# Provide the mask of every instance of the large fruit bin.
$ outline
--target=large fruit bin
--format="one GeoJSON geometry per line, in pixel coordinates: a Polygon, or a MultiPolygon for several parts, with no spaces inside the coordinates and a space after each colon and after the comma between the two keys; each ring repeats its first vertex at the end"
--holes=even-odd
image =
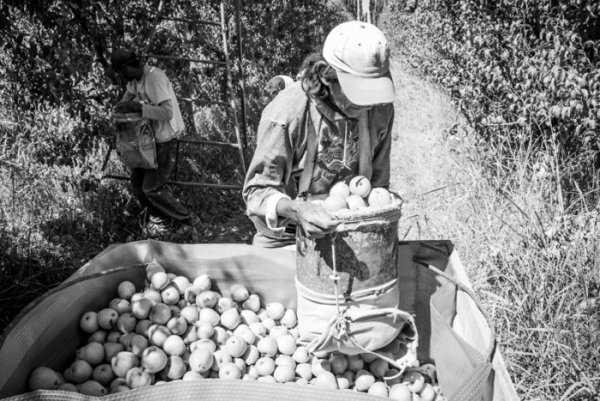
{"type": "MultiPolygon", "coordinates": [[[[146,265],[154,260],[171,272],[192,278],[208,273],[219,285],[228,286],[235,283],[243,283],[253,292],[259,294],[264,302],[282,302],[287,308],[296,308],[296,293],[294,282],[296,267],[296,252],[288,249],[267,249],[241,244],[212,244],[182,245],[149,240],[111,246],[83,266],[63,283],[28,305],[6,330],[0,340],[0,398],[10,400],[86,400],[98,398],[70,392],[42,390],[27,392],[27,378],[32,369],[42,365],[61,370],[71,362],[76,349],[86,340],[79,327],[79,319],[85,311],[102,309],[114,296],[116,287],[121,281],[129,280],[142,287],[144,283],[146,265]]],[[[414,315],[419,335],[418,360],[435,362],[440,383],[450,401],[480,400],[519,400],[495,342],[493,330],[472,295],[465,270],[451,243],[446,241],[411,241],[399,243],[397,260],[398,280],[401,295],[400,308],[414,315]]],[[[210,379],[206,380],[167,383],[104,396],[101,400],[169,400],[173,399],[240,400],[373,400],[382,399],[364,393],[251,381],[210,379]]]]}

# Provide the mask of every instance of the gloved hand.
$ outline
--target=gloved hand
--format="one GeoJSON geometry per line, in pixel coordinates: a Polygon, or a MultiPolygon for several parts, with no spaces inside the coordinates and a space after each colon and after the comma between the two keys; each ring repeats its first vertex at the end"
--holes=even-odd
{"type": "Polygon", "coordinates": [[[142,112],[142,103],[134,101],[121,101],[123,102],[119,102],[114,108],[114,111],[118,113],[137,113],[142,112]]]}

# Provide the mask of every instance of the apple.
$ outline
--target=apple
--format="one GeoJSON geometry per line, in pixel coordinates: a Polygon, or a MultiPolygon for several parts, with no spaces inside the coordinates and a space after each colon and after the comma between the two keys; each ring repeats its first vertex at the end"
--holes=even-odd
{"type": "Polygon", "coordinates": [[[173,355],[168,358],[167,363],[161,374],[165,376],[170,380],[174,380],[181,379],[185,373],[187,369],[186,363],[181,357],[176,355],[173,355]]]}
{"type": "Polygon", "coordinates": [[[117,319],[120,317],[116,310],[109,308],[103,308],[98,314],[98,325],[105,330],[111,330],[117,323],[117,319]]]}
{"type": "Polygon", "coordinates": [[[93,371],[93,367],[86,361],[80,359],[76,359],[64,372],[64,376],[66,380],[75,384],[80,384],[86,381],[91,379],[93,371]]]}
{"type": "Polygon", "coordinates": [[[280,383],[293,382],[295,375],[295,366],[286,364],[277,365],[273,373],[273,376],[276,382],[280,383]]]}
{"type": "Polygon", "coordinates": [[[382,359],[377,359],[373,361],[372,361],[369,366],[369,371],[376,377],[380,378],[384,377],[385,373],[385,372],[389,370],[389,364],[386,360],[382,359]]]}
{"type": "Polygon", "coordinates": [[[339,195],[330,195],[324,200],[323,204],[323,208],[327,211],[331,213],[336,212],[341,209],[347,208],[348,206],[346,202],[346,197],[339,195]]]}
{"type": "Polygon", "coordinates": [[[199,338],[197,334],[196,327],[193,325],[189,325],[187,330],[186,331],[182,336],[183,339],[185,343],[189,345],[190,344],[198,340],[199,340],[199,338]]]}
{"type": "Polygon", "coordinates": [[[377,396],[379,397],[388,398],[388,390],[386,384],[382,382],[378,381],[376,381],[368,388],[367,393],[371,395],[377,396]]]}
{"type": "Polygon", "coordinates": [[[281,318],[280,320],[280,324],[290,329],[296,326],[297,324],[297,317],[296,312],[292,309],[287,309],[284,314],[281,318]]]}
{"type": "Polygon", "coordinates": [[[180,296],[184,295],[186,290],[191,284],[189,280],[184,276],[175,276],[171,281],[171,285],[176,288],[180,296]]]}
{"type": "Polygon", "coordinates": [[[325,371],[316,377],[316,378],[314,382],[315,386],[320,387],[318,388],[334,389],[338,389],[337,379],[333,373],[329,371],[325,371]]]}
{"type": "Polygon", "coordinates": [[[148,329],[148,338],[151,344],[155,345],[161,348],[165,341],[171,334],[170,330],[166,326],[156,324],[152,324],[148,329]]]}
{"type": "Polygon", "coordinates": [[[129,301],[125,299],[119,298],[113,298],[109,303],[109,308],[113,309],[120,315],[124,313],[132,311],[131,310],[131,305],[129,301]]]}
{"type": "Polygon", "coordinates": [[[188,328],[188,323],[187,321],[184,317],[181,316],[177,317],[172,317],[166,324],[166,326],[173,334],[181,336],[185,334],[187,332],[188,328]]]}
{"type": "Polygon", "coordinates": [[[110,363],[110,362],[114,356],[120,352],[125,350],[124,344],[118,343],[106,342],[108,343],[103,344],[105,356],[105,361],[110,363]]]}
{"type": "Polygon", "coordinates": [[[28,386],[30,390],[53,390],[58,388],[63,382],[60,375],[52,369],[44,366],[41,366],[34,369],[30,374],[28,380],[28,386]]]}
{"type": "Polygon", "coordinates": [[[380,187],[376,187],[378,188],[373,188],[368,196],[368,205],[371,207],[380,207],[385,206],[392,203],[393,199],[391,193],[387,189],[380,187]]]}
{"type": "Polygon", "coordinates": [[[252,344],[247,347],[242,357],[243,358],[246,365],[254,365],[256,362],[260,357],[260,353],[255,345],[252,344]]]}
{"type": "Polygon", "coordinates": [[[220,366],[219,373],[219,379],[241,379],[242,375],[242,371],[235,363],[231,362],[225,362],[220,366]]]}
{"type": "Polygon", "coordinates": [[[315,356],[311,362],[311,366],[313,375],[316,377],[320,375],[325,372],[330,372],[331,370],[331,364],[329,360],[317,358],[315,356]]]}
{"type": "Polygon", "coordinates": [[[436,366],[431,363],[426,363],[419,366],[419,370],[429,377],[432,381],[436,381],[437,380],[436,371],[436,366]]]}
{"type": "Polygon", "coordinates": [[[133,294],[136,292],[136,288],[134,284],[130,281],[125,280],[125,281],[120,282],[118,286],[117,287],[117,291],[118,297],[123,299],[130,300],[133,294]]]}
{"type": "Polygon", "coordinates": [[[349,183],[349,188],[350,194],[359,196],[363,198],[367,197],[371,190],[371,184],[369,180],[363,176],[359,175],[352,178],[349,183]]]}
{"type": "Polygon", "coordinates": [[[212,337],[214,333],[214,325],[208,322],[200,322],[200,321],[195,325],[197,336],[201,339],[207,339],[212,337]]]}
{"type": "Polygon", "coordinates": [[[216,304],[214,308],[215,308],[217,312],[221,314],[227,310],[237,307],[235,302],[232,298],[228,297],[222,297],[218,299],[216,304]]]}
{"type": "Polygon", "coordinates": [[[152,384],[153,378],[149,371],[145,371],[139,367],[134,367],[128,371],[125,378],[128,386],[132,389],[148,386],[152,384]]]}
{"type": "Polygon", "coordinates": [[[228,338],[229,338],[229,334],[224,328],[220,326],[216,326],[215,328],[214,326],[214,333],[212,337],[211,338],[216,344],[221,345],[225,344],[228,338]]]}
{"type": "Polygon", "coordinates": [[[131,313],[127,312],[120,315],[117,320],[116,327],[120,332],[125,333],[134,332],[138,321],[136,317],[131,313]]]}
{"type": "Polygon", "coordinates": [[[108,394],[107,389],[103,385],[98,382],[94,380],[88,380],[82,383],[77,386],[77,390],[82,394],[92,396],[102,396],[108,394]]]}
{"type": "Polygon", "coordinates": [[[198,348],[190,354],[188,362],[191,370],[195,372],[200,373],[206,372],[210,370],[213,364],[213,351],[209,349],[205,348],[198,348]]]}
{"type": "Polygon", "coordinates": [[[402,383],[398,383],[390,387],[388,395],[389,399],[397,401],[412,401],[412,394],[408,387],[402,383]]]}
{"type": "Polygon", "coordinates": [[[105,359],[105,355],[104,348],[103,344],[96,342],[92,342],[87,344],[76,350],[76,357],[80,359],[84,360],[93,366],[101,364],[105,359]]]}
{"type": "Polygon", "coordinates": [[[256,345],[260,353],[267,356],[271,357],[275,356],[278,350],[277,341],[273,338],[268,336],[260,339],[259,340],[256,345]]]}
{"type": "Polygon", "coordinates": [[[243,358],[237,357],[238,358],[233,358],[233,363],[241,369],[242,375],[246,370],[247,366],[243,358]]]}
{"type": "Polygon", "coordinates": [[[220,317],[220,323],[226,328],[230,330],[234,330],[241,322],[241,318],[237,309],[233,308],[224,311],[220,317]]]}
{"type": "Polygon", "coordinates": [[[106,341],[108,334],[105,330],[100,330],[93,332],[88,338],[88,342],[98,342],[104,344],[106,341]]]}
{"type": "Polygon", "coordinates": [[[277,325],[272,327],[269,330],[269,336],[277,340],[280,337],[288,334],[288,330],[286,326],[277,325]]]}
{"type": "Polygon", "coordinates": [[[182,356],[186,349],[186,345],[182,337],[178,335],[172,334],[165,341],[162,346],[162,348],[167,355],[172,356],[182,356]]]}
{"type": "Polygon", "coordinates": [[[209,307],[203,307],[203,308],[199,310],[199,317],[198,322],[201,323],[207,323],[213,326],[217,326],[221,318],[221,316],[213,309],[209,307]]]}
{"type": "Polygon", "coordinates": [[[413,393],[419,393],[423,388],[425,384],[425,377],[419,372],[415,370],[409,370],[411,371],[406,371],[402,377],[402,383],[413,393]]]}
{"type": "Polygon", "coordinates": [[[286,334],[281,336],[276,339],[278,349],[281,354],[291,356],[295,352],[297,347],[296,344],[296,340],[291,334],[286,334]]]}
{"type": "Polygon", "coordinates": [[[383,377],[386,384],[390,387],[398,383],[401,383],[401,377],[398,370],[394,368],[393,368],[386,371],[383,377]]]}
{"type": "Polygon", "coordinates": [[[248,325],[251,331],[257,336],[265,336],[267,333],[267,327],[261,322],[254,322],[256,323],[251,323],[248,325]]]}
{"type": "Polygon", "coordinates": [[[146,278],[151,281],[151,277],[157,272],[165,272],[165,270],[161,265],[154,261],[151,262],[146,265],[146,278]]]}
{"type": "Polygon", "coordinates": [[[240,313],[241,321],[245,324],[250,325],[251,323],[255,323],[260,322],[260,320],[255,312],[251,310],[247,309],[243,309],[240,313]]]}
{"type": "Polygon", "coordinates": [[[201,289],[201,291],[207,291],[211,289],[212,284],[210,276],[207,274],[202,274],[194,279],[192,285],[201,289]]]}
{"type": "Polygon", "coordinates": [[[282,303],[278,302],[271,302],[266,305],[265,309],[267,313],[268,317],[269,317],[275,320],[280,320],[283,316],[285,312],[285,308],[282,303]]]}
{"type": "Polygon", "coordinates": [[[130,390],[130,389],[127,385],[125,378],[117,377],[110,383],[109,387],[109,391],[111,394],[130,390]]]}
{"type": "Polygon", "coordinates": [[[83,331],[89,334],[96,332],[100,329],[98,322],[98,317],[96,312],[92,311],[88,311],[81,316],[80,322],[80,326],[83,331]]]}
{"type": "Polygon", "coordinates": [[[231,297],[232,297],[234,301],[243,303],[245,301],[249,298],[250,294],[248,290],[245,285],[239,284],[233,284],[230,289],[231,297]]]}
{"type": "Polygon", "coordinates": [[[150,346],[143,351],[141,355],[141,361],[140,365],[144,368],[144,370],[150,373],[156,373],[164,369],[167,363],[168,357],[166,353],[160,348],[156,346],[150,346]]]}
{"type": "Polygon", "coordinates": [[[256,313],[260,310],[260,297],[256,294],[250,294],[246,300],[242,302],[242,307],[256,313]]]}
{"type": "Polygon", "coordinates": [[[426,383],[422,390],[421,390],[419,394],[421,398],[422,401],[434,401],[436,398],[437,394],[433,387],[430,383],[426,383]]]}
{"type": "Polygon", "coordinates": [[[132,314],[138,319],[142,320],[147,319],[151,311],[154,304],[152,300],[148,298],[143,297],[138,300],[133,302],[132,303],[132,314]]]}
{"type": "Polygon", "coordinates": [[[162,302],[168,305],[175,305],[179,302],[180,298],[180,296],[179,292],[174,286],[170,285],[169,285],[163,289],[160,293],[162,302]]]}
{"type": "Polygon", "coordinates": [[[347,358],[348,363],[348,367],[347,369],[355,373],[364,368],[364,361],[360,355],[348,355],[347,358]]]}
{"type": "Polygon", "coordinates": [[[137,292],[133,294],[130,299],[130,303],[132,304],[137,301],[139,301],[142,297],[143,299],[143,292],[137,292]]]}
{"type": "Polygon", "coordinates": [[[309,380],[313,377],[312,368],[310,363],[298,363],[296,366],[295,371],[296,375],[308,381],[309,380]]]}
{"type": "Polygon", "coordinates": [[[355,379],[355,389],[362,392],[366,392],[369,388],[375,381],[375,377],[369,372],[361,368],[356,374],[355,379]]]}
{"type": "Polygon", "coordinates": [[[339,196],[343,198],[349,197],[350,193],[350,189],[348,184],[344,181],[339,181],[332,186],[329,191],[329,197],[334,196],[339,196]]]}
{"type": "Polygon", "coordinates": [[[209,291],[204,291],[197,295],[196,299],[196,303],[198,307],[203,308],[213,308],[217,303],[219,298],[222,296],[217,292],[208,290],[209,291]]]}
{"type": "Polygon", "coordinates": [[[261,322],[266,328],[270,333],[271,328],[272,329],[277,325],[274,319],[269,317],[268,317],[261,322]]]}
{"type": "Polygon", "coordinates": [[[290,355],[288,355],[278,354],[275,359],[275,362],[276,366],[283,365],[289,365],[295,368],[296,364],[296,363],[290,355]]]}
{"type": "Polygon", "coordinates": [[[187,305],[181,309],[180,316],[184,318],[189,324],[193,324],[197,321],[199,317],[199,313],[198,308],[194,305],[187,305]]]}
{"type": "Polygon", "coordinates": [[[376,358],[377,360],[378,356],[374,354],[370,353],[363,353],[358,355],[360,355],[360,356],[366,364],[373,362],[376,358]]]}
{"type": "Polygon", "coordinates": [[[95,367],[92,374],[92,379],[105,386],[109,385],[115,377],[115,375],[110,364],[105,363],[99,365],[95,367]]]}
{"type": "Polygon", "coordinates": [[[137,334],[133,334],[131,341],[130,347],[125,346],[126,350],[133,352],[137,357],[141,356],[145,349],[149,347],[150,344],[148,338],[142,335],[137,334]]]}
{"type": "Polygon", "coordinates": [[[217,349],[213,354],[213,363],[211,367],[211,370],[218,372],[223,364],[233,361],[232,357],[226,350],[222,349],[217,349]]]}
{"type": "Polygon", "coordinates": [[[261,382],[270,383],[277,383],[272,375],[267,375],[265,376],[259,376],[261,377],[257,378],[257,381],[261,382]]]}
{"type": "Polygon", "coordinates": [[[275,364],[273,359],[272,358],[268,356],[264,356],[264,357],[259,358],[254,365],[255,366],[257,371],[260,376],[266,376],[270,375],[274,372],[275,368],[275,364]]]}
{"type": "Polygon", "coordinates": [[[305,346],[301,345],[296,348],[296,349],[292,355],[292,357],[296,363],[306,363],[308,362],[310,358],[310,354],[308,350],[305,346]]]}
{"type": "Polygon", "coordinates": [[[329,360],[331,364],[331,368],[332,372],[336,375],[340,375],[345,371],[347,370],[348,366],[349,365],[348,360],[345,355],[341,354],[335,354],[331,356],[329,360]]]}
{"type": "Polygon", "coordinates": [[[171,310],[167,304],[161,303],[156,303],[152,308],[149,315],[149,319],[154,323],[162,325],[166,324],[172,316],[171,310]]]}
{"type": "Polygon", "coordinates": [[[349,389],[351,385],[351,381],[345,376],[336,376],[337,384],[339,389],[342,390],[349,389]]]}
{"type": "Polygon", "coordinates": [[[351,195],[346,198],[346,203],[349,209],[351,210],[355,210],[364,208],[368,207],[365,201],[361,196],[357,195],[351,195]]]}
{"type": "Polygon", "coordinates": [[[160,303],[162,302],[162,298],[160,292],[152,288],[147,288],[143,293],[143,297],[147,298],[153,301],[153,304],[160,303]]]}
{"type": "Polygon", "coordinates": [[[224,346],[224,348],[232,357],[237,358],[241,357],[245,352],[248,346],[248,345],[241,337],[236,335],[231,335],[227,340],[224,346]]]}
{"type": "Polygon", "coordinates": [[[191,285],[187,287],[184,293],[183,299],[190,304],[196,304],[198,295],[203,292],[203,289],[197,286],[191,285]]]}
{"type": "Polygon", "coordinates": [[[185,372],[181,379],[183,380],[181,381],[187,381],[202,380],[206,378],[201,374],[195,371],[191,370],[185,372]]]}

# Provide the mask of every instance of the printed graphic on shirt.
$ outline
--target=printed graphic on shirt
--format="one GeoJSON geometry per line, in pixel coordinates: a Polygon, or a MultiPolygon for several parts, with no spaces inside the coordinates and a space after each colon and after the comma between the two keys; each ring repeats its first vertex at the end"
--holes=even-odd
{"type": "Polygon", "coordinates": [[[320,194],[327,193],[333,183],[344,179],[352,175],[357,170],[359,151],[359,147],[358,134],[351,132],[357,130],[352,127],[348,126],[347,140],[344,148],[344,135],[346,128],[346,124],[342,122],[338,128],[339,135],[334,135],[329,126],[323,126],[320,132],[320,138],[317,151],[317,158],[314,169],[309,192],[312,194],[320,194]]]}

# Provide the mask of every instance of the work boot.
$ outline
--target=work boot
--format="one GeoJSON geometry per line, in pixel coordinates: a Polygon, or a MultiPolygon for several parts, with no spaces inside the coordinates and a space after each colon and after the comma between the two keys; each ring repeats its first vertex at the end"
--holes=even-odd
{"type": "Polygon", "coordinates": [[[169,225],[166,219],[156,216],[150,216],[147,221],[143,228],[143,232],[145,236],[152,237],[159,237],[165,235],[169,230],[169,225]]]}

